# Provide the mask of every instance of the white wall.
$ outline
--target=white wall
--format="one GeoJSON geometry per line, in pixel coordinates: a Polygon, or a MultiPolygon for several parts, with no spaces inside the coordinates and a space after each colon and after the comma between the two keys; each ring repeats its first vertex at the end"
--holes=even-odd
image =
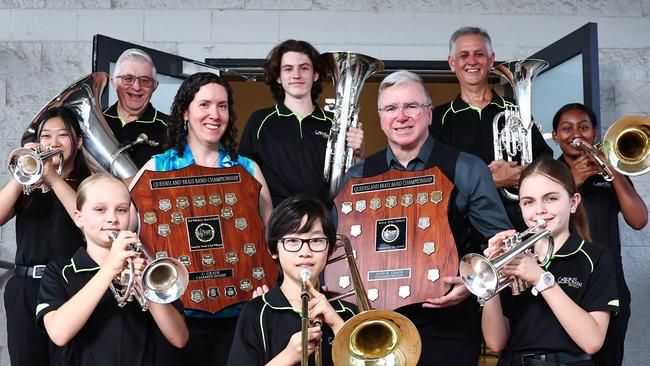
{"type": "MultiPolygon", "coordinates": [[[[650,0],[295,0],[87,0],[0,0],[0,158],[15,148],[26,125],[40,108],[68,84],[91,71],[92,36],[98,33],[199,60],[207,58],[263,58],[274,44],[291,37],[310,41],[322,51],[345,48],[384,59],[446,60],[448,38],[453,30],[464,25],[483,26],[490,32],[498,59],[503,60],[527,56],[588,22],[598,23],[601,94],[601,113],[604,127],[626,114],[650,114],[650,0]]],[[[650,260],[650,229],[633,232],[622,223],[622,237],[624,264],[633,299],[633,313],[627,337],[626,365],[650,365],[644,356],[650,337],[646,330],[650,323],[650,316],[643,306],[650,303],[650,283],[647,264],[650,260]]],[[[15,235],[12,221],[0,228],[0,259],[14,259],[15,235]]],[[[8,365],[4,314],[0,323],[0,365],[8,365]]],[[[632,179],[643,198],[647,197],[650,190],[650,175],[632,179]]],[[[6,172],[0,167],[0,184],[8,179],[6,172]]]]}

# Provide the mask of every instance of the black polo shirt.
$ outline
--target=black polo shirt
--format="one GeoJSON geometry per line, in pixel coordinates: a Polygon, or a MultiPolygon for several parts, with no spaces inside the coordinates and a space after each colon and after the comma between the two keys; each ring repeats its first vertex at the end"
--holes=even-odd
{"type": "Polygon", "coordinates": [[[16,246],[15,261],[16,265],[25,266],[45,265],[53,260],[70,258],[80,246],[85,245],[82,233],[72,220],[52,189],[45,194],[38,190],[28,196],[21,195],[14,206],[16,217],[15,225],[16,231],[16,246]]]}
{"type": "Polygon", "coordinates": [[[280,103],[273,107],[256,111],[250,117],[243,132],[239,146],[239,154],[252,159],[259,165],[269,187],[274,207],[288,197],[301,193],[322,201],[330,207],[332,202],[329,198],[329,183],[323,179],[324,161],[327,142],[332,122],[332,114],[316,106],[311,114],[301,119],[283,104],[280,103]]]}
{"type": "MultiPolygon", "coordinates": [[[[605,247],[583,241],[577,234],[571,234],[565,243],[552,257],[545,269],[555,276],[556,284],[579,306],[587,312],[600,311],[618,312],[618,301],[613,261],[610,253],[605,247]]],[[[512,352],[541,352],[550,353],[559,352],[584,353],[577,344],[571,339],[547,304],[542,295],[535,296],[528,290],[516,296],[512,296],[509,287],[500,294],[504,315],[510,319],[510,335],[509,340],[498,365],[511,365],[520,364],[520,355],[511,357],[512,352]]]]}
{"type": "MultiPolygon", "coordinates": [[[[112,366],[155,365],[155,331],[156,323],[149,312],[143,312],[136,300],[130,302],[123,308],[119,308],[112,293],[107,289],[97,306],[82,328],[68,343],[64,348],[64,364],[89,366],[100,365],[112,366]]],[[[47,267],[41,283],[36,314],[38,324],[44,329],[43,317],[49,312],[58,309],[84,287],[99,270],[100,266],[90,258],[84,249],[80,248],[70,260],[50,262],[47,267]]],[[[182,313],[182,305],[177,300],[173,305],[182,313]]]]}
{"type": "MultiPolygon", "coordinates": [[[[493,141],[493,119],[499,113],[505,110],[506,105],[514,105],[515,101],[502,97],[492,90],[492,100],[482,109],[468,104],[459,95],[452,101],[438,106],[433,109],[430,131],[432,135],[445,144],[455,147],[462,151],[478,156],[486,165],[495,160],[493,141]]],[[[545,142],[538,128],[533,124],[532,137],[532,150],[534,159],[544,155],[552,155],[552,150],[545,142]]],[[[501,198],[511,220],[517,230],[522,231],[527,228],[521,217],[521,212],[517,201],[511,201],[501,198]]]]}
{"type": "MultiPolygon", "coordinates": [[[[285,349],[292,335],[301,331],[301,313],[293,309],[279,286],[276,286],[264,295],[255,298],[245,304],[237,322],[235,335],[228,360],[228,366],[243,365],[241,366],[264,365],[285,349]]],[[[334,339],[333,331],[323,322],[322,331],[322,357],[323,365],[332,365],[331,346],[334,339]]],[[[332,306],[341,318],[345,321],[354,316],[356,312],[356,306],[343,301],[333,301],[332,306]]],[[[310,365],[313,364],[313,355],[310,359],[310,365]]]]}
{"type": "Polygon", "coordinates": [[[143,113],[135,120],[128,123],[119,117],[117,110],[117,102],[103,112],[104,117],[121,146],[134,142],[141,133],[145,133],[150,140],[160,143],[158,146],[152,146],[145,144],[140,144],[128,150],[129,154],[138,168],[140,168],[150,159],[152,155],[163,153],[167,142],[167,127],[169,120],[169,116],[157,110],[149,102],[143,113]]]}

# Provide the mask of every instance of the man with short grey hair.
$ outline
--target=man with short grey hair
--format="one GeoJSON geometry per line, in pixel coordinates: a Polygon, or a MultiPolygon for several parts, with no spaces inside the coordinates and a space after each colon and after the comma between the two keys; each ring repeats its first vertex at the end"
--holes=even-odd
{"type": "Polygon", "coordinates": [[[136,140],[141,133],[145,133],[150,141],[158,144],[158,146],[152,146],[148,144],[138,144],[127,151],[139,169],[155,154],[164,152],[163,146],[167,139],[167,124],[169,117],[165,114],[155,109],[149,101],[158,84],[156,70],[150,55],[139,49],[134,48],[125,50],[118,59],[111,80],[111,84],[116,91],[119,100],[103,112],[106,121],[120,143],[125,145],[136,140]]]}
{"type": "MultiPolygon", "coordinates": [[[[388,147],[352,167],[343,178],[343,187],[352,178],[364,178],[376,176],[390,170],[419,171],[436,167],[454,184],[447,208],[449,227],[452,231],[458,252],[459,258],[470,251],[477,251],[481,243],[470,243],[468,234],[470,223],[487,239],[511,226],[487,167],[480,159],[434,140],[430,135],[428,128],[431,123],[431,99],[425,89],[421,78],[412,72],[401,70],[388,75],[379,86],[378,106],[381,128],[388,140],[388,147]]],[[[480,318],[476,299],[470,296],[459,277],[444,277],[443,281],[453,287],[448,294],[438,298],[430,299],[425,303],[406,306],[397,310],[415,323],[422,340],[422,352],[419,365],[459,365],[476,366],[480,352],[481,339],[480,332],[480,318]]]]}

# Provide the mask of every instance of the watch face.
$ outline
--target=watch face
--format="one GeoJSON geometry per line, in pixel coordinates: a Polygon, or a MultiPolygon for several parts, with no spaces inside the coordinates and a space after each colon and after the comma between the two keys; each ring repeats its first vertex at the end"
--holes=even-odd
{"type": "Polygon", "coordinates": [[[548,286],[548,285],[552,284],[554,280],[553,275],[549,273],[545,273],[543,277],[543,280],[544,284],[548,286]]]}

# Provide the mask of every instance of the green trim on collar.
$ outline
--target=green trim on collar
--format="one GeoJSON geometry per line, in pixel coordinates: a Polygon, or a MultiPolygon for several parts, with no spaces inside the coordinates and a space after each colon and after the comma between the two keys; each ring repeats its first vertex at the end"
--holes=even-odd
{"type": "Polygon", "coordinates": [[[260,135],[262,128],[268,119],[272,116],[277,113],[279,116],[280,114],[276,104],[276,109],[270,113],[262,120],[256,134],[257,139],[259,140],[260,135]]]}
{"type": "MultiPolygon", "coordinates": [[[[549,261],[544,267],[547,271],[550,266],[554,258],[563,258],[568,257],[577,253],[581,251],[586,255],[589,260],[591,264],[591,271],[593,271],[593,261],[591,261],[591,259],[587,254],[582,248],[586,241],[582,240],[580,244],[578,246],[573,252],[565,254],[557,254],[557,253],[552,255],[549,261]]],[[[570,241],[570,236],[567,240],[567,243],[569,239],[570,241]]]]}
{"type": "Polygon", "coordinates": [[[263,344],[264,352],[267,352],[267,346],[265,337],[264,326],[263,318],[265,310],[268,305],[265,300],[265,305],[263,305],[261,312],[260,310],[259,322],[261,335],[263,344]]]}

